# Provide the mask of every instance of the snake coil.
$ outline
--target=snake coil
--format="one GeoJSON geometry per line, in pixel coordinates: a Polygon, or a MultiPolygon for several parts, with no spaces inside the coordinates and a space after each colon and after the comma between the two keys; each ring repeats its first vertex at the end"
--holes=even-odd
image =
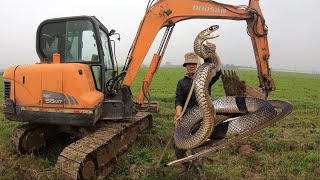
{"type": "Polygon", "coordinates": [[[191,149],[199,146],[206,142],[212,134],[214,128],[219,124],[224,124],[227,129],[225,130],[226,134],[234,135],[249,131],[253,128],[271,120],[277,115],[277,112],[269,101],[252,97],[246,97],[228,96],[212,101],[209,94],[208,89],[209,84],[212,78],[216,73],[216,67],[214,63],[215,55],[215,51],[213,51],[207,46],[203,44],[206,40],[215,38],[219,36],[210,36],[212,32],[216,31],[219,27],[218,25],[213,25],[199,33],[195,39],[194,44],[194,52],[206,61],[197,70],[194,78],[195,88],[194,88],[198,105],[187,112],[179,123],[174,135],[175,144],[178,148],[187,149],[191,149]],[[238,114],[239,116],[232,118],[221,114],[238,114]],[[196,132],[193,132],[195,126],[200,124],[200,126],[196,132]]]}

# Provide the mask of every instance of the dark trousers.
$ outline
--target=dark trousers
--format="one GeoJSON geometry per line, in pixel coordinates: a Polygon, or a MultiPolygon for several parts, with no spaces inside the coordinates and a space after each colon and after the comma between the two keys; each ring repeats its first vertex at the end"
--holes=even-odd
{"type": "MultiPolygon", "coordinates": [[[[182,165],[189,169],[189,168],[194,167],[200,167],[201,169],[202,163],[202,158],[198,158],[194,160],[193,159],[192,163],[188,162],[182,163],[182,165]]],[[[181,149],[175,146],[174,146],[176,158],[179,159],[183,158],[187,156],[187,150],[185,149],[181,149]]],[[[191,150],[191,153],[194,154],[195,154],[197,151],[198,153],[197,148],[191,150]]]]}

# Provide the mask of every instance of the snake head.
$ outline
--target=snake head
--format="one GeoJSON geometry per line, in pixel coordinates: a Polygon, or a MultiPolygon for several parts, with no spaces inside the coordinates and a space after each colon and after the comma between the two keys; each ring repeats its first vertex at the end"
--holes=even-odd
{"type": "Polygon", "coordinates": [[[208,46],[204,44],[203,44],[206,40],[211,39],[213,39],[219,37],[219,35],[211,35],[212,33],[218,29],[219,29],[219,26],[217,25],[213,25],[205,29],[198,34],[194,41],[194,52],[200,57],[204,59],[211,57],[211,59],[213,59],[215,55],[215,50],[212,49],[208,46]]]}
{"type": "Polygon", "coordinates": [[[219,25],[213,25],[203,31],[203,33],[202,33],[206,41],[208,39],[213,39],[219,37],[219,35],[216,35],[214,36],[210,34],[212,33],[218,29],[219,29],[219,25]]]}

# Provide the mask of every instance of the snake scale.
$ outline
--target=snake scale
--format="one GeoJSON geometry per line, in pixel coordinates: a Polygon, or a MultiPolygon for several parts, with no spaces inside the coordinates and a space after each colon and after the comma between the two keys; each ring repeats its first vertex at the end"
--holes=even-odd
{"type": "MultiPolygon", "coordinates": [[[[219,36],[211,36],[212,32],[216,31],[220,27],[217,25],[213,25],[199,33],[195,39],[194,44],[194,52],[206,61],[197,69],[194,79],[195,87],[194,88],[198,105],[187,112],[179,123],[174,135],[175,144],[178,148],[187,149],[191,149],[200,146],[209,139],[213,135],[218,135],[222,137],[229,135],[235,136],[236,138],[229,142],[228,141],[221,145],[220,149],[227,145],[251,134],[281,119],[290,114],[293,109],[292,105],[283,101],[269,101],[253,97],[228,96],[220,98],[216,100],[211,100],[208,90],[209,83],[216,72],[216,65],[213,63],[215,58],[215,51],[212,51],[207,45],[203,44],[206,40],[215,38],[219,36]],[[282,109],[280,115],[278,115],[274,107],[282,109]]],[[[172,163],[167,165],[176,164],[191,160],[208,152],[208,148],[205,152],[194,155],[172,163]]],[[[211,148],[212,152],[218,148],[211,148]]]]}

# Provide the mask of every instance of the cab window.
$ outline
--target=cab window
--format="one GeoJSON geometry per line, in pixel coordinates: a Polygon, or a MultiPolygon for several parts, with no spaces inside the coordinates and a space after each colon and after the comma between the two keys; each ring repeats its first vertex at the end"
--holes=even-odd
{"type": "Polygon", "coordinates": [[[105,32],[100,29],[101,42],[102,44],[104,56],[105,72],[105,77],[106,83],[110,78],[111,80],[114,70],[114,65],[112,59],[110,46],[109,48],[109,41],[108,36],[105,32]]]}
{"type": "Polygon", "coordinates": [[[60,53],[61,62],[90,62],[99,61],[98,54],[98,50],[95,36],[93,28],[93,24],[88,20],[69,20],[71,21],[49,23],[42,26],[40,30],[39,39],[40,46],[39,48],[42,55],[48,62],[52,62],[52,58],[54,53],[60,53]]]}

